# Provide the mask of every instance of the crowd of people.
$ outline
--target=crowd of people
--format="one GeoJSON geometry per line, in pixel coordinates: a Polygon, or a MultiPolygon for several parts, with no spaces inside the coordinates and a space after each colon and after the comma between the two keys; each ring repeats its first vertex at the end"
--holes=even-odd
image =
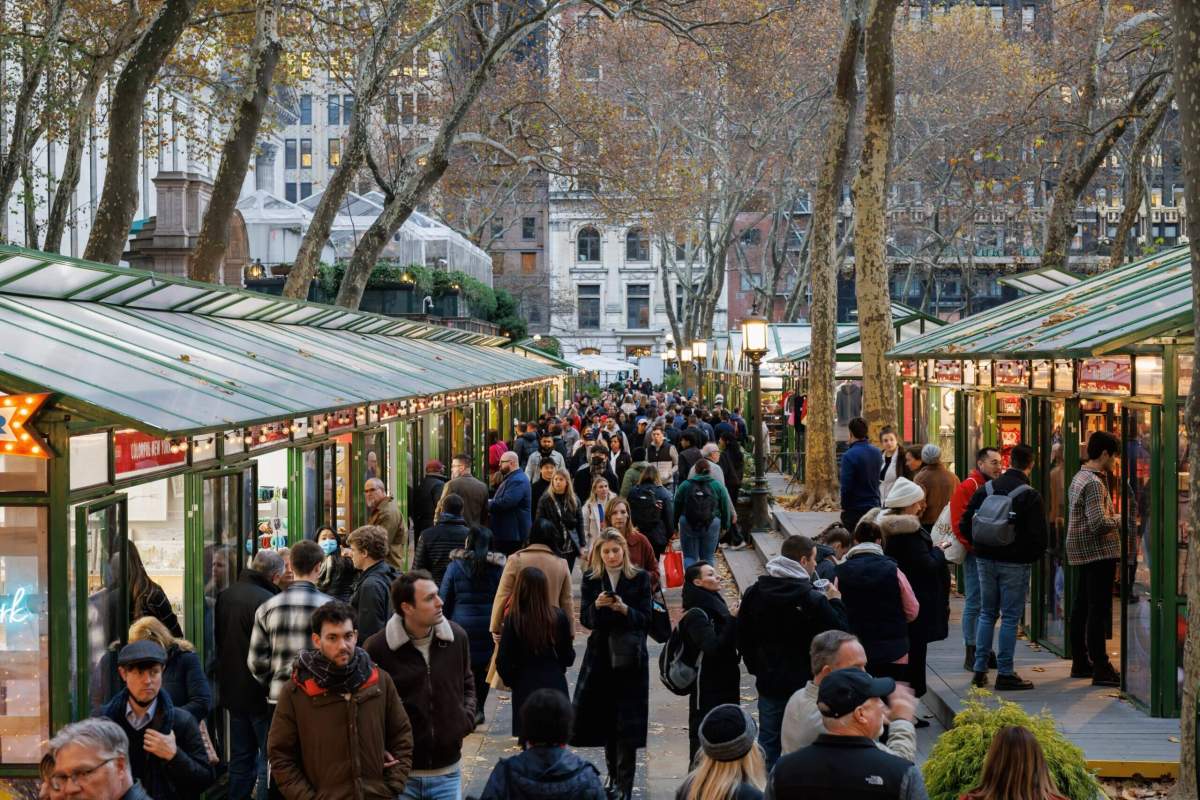
{"type": "MultiPolygon", "coordinates": [[[[979,450],[975,472],[960,484],[934,445],[905,449],[890,429],[871,445],[864,420],[854,419],[841,465],[842,521],[816,538],[790,535],[737,605],[730,601],[717,568],[718,542],[741,547],[736,508],[749,438],[744,418],[716,397],[711,409],[680,395],[631,384],[522,424],[512,444],[489,434],[487,483],[473,477],[471,457],[455,455],[449,478],[432,459],[409,496],[410,525],[377,477],[363,486],[370,519],[347,536],[323,528],[285,553],[261,548],[235,583],[215,596],[214,631],[218,704],[228,712],[228,795],[232,798],[397,798],[462,800],[463,741],[481,723],[490,690],[511,691],[517,753],[494,765],[481,798],[632,798],[638,750],[646,748],[650,713],[650,635],[663,642],[687,679],[689,771],[676,796],[682,800],[872,796],[914,799],[926,796],[916,757],[917,699],[925,692],[926,646],[949,636],[950,563],[961,554],[965,576],[964,663],[981,687],[996,668],[995,689],[1029,689],[1013,668],[1013,652],[1031,565],[1046,548],[1046,517],[1041,498],[1028,482],[1035,454],[1025,445],[1012,448],[1006,471],[995,447],[979,450]],[[682,615],[671,629],[658,563],[676,546],[683,552],[682,615]],[[741,706],[741,666],[756,680],[758,721],[741,706]],[[588,633],[574,688],[566,677],[576,660],[576,623],[588,633]],[[571,751],[571,747],[604,748],[605,771],[571,751]],[[579,609],[571,591],[576,564],[581,569],[579,609]]],[[[222,760],[204,726],[213,702],[201,665],[180,632],[148,613],[113,657],[116,690],[94,717],[61,729],[43,762],[43,796],[142,800],[196,797],[213,783],[222,760]]],[[[1088,443],[1088,463],[1072,484],[1067,546],[1072,562],[1087,565],[1071,625],[1076,649],[1073,674],[1106,686],[1117,677],[1104,655],[1099,582],[1112,579],[1116,523],[1098,478],[1118,449],[1116,439],[1098,432],[1088,443]]],[[[1030,734],[1014,729],[997,737],[972,800],[1055,797],[1041,752],[1030,734]]]]}

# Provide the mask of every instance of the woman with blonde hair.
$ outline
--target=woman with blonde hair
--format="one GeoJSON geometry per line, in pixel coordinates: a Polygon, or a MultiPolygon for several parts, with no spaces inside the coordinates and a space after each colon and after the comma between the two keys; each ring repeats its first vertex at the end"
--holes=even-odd
{"type": "Polygon", "coordinates": [[[584,546],[581,556],[584,562],[584,571],[589,560],[592,547],[600,533],[607,527],[605,511],[607,504],[611,498],[611,489],[606,478],[602,475],[593,479],[590,492],[587,500],[582,507],[584,546]]]}
{"type": "Polygon", "coordinates": [[[978,787],[964,794],[960,800],[1065,800],[1058,790],[1050,773],[1040,744],[1032,732],[1022,726],[1006,726],[999,729],[994,736],[986,757],[978,787]]]}
{"type": "Polygon", "coordinates": [[[554,525],[559,535],[559,554],[567,560],[568,571],[572,571],[577,557],[584,551],[583,533],[584,523],[580,505],[572,487],[570,474],[564,468],[557,468],[552,475],[549,487],[542,495],[535,510],[535,519],[546,519],[554,525]]]}
{"type": "Polygon", "coordinates": [[[610,527],[599,535],[582,581],[580,623],[591,631],[576,684],[573,702],[576,714],[576,727],[570,744],[577,747],[605,747],[609,795],[626,800],[631,798],[636,762],[636,750],[646,746],[649,698],[649,661],[646,639],[652,611],[650,582],[648,574],[631,563],[628,544],[619,531],[610,527]]]}
{"type": "Polygon", "coordinates": [[[635,528],[628,500],[619,496],[613,496],[608,502],[605,512],[608,527],[614,529],[622,535],[627,544],[631,562],[649,573],[653,593],[658,592],[660,579],[658,567],[658,559],[648,538],[635,528]]]}
{"type": "Polygon", "coordinates": [[[714,708],[704,717],[699,730],[701,749],[694,766],[675,795],[676,800],[761,800],[767,775],[762,748],[756,743],[757,727],[751,715],[736,704],[722,704],[714,708]]]}
{"type": "Polygon", "coordinates": [[[187,711],[199,722],[203,722],[209,714],[212,707],[212,693],[202,665],[193,645],[188,641],[173,635],[162,621],[153,616],[145,616],[136,620],[129,629],[128,642],[149,640],[159,644],[167,654],[167,661],[163,669],[162,689],[167,692],[174,706],[187,711]]]}

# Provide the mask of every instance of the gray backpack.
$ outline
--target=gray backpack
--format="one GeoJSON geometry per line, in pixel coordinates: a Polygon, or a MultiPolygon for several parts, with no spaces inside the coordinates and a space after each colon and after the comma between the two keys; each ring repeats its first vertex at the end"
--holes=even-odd
{"type": "Polygon", "coordinates": [[[971,533],[973,544],[988,547],[1002,547],[1010,545],[1015,541],[1016,533],[1013,522],[1015,516],[1012,506],[1013,499],[1026,490],[1032,489],[1028,484],[1023,484],[1006,495],[994,494],[993,481],[988,481],[984,487],[986,496],[974,516],[971,527],[971,533]]]}

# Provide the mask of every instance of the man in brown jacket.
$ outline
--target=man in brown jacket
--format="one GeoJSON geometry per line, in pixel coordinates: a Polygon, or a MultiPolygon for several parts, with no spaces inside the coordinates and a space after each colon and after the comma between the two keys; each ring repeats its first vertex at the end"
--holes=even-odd
{"type": "Polygon", "coordinates": [[[355,615],[352,606],[336,601],[316,609],[311,618],[313,650],[300,651],[291,680],[280,691],[267,743],[271,773],[286,800],[307,800],[316,796],[326,800],[391,800],[404,790],[412,762],[413,732],[404,707],[389,674],[376,666],[363,649],[356,647],[355,615]]]}
{"type": "Polygon", "coordinates": [[[950,502],[960,482],[957,476],[945,467],[941,460],[941,449],[935,444],[925,444],[921,451],[922,467],[911,480],[925,491],[925,509],[919,517],[921,525],[927,530],[931,529],[944,509],[950,502]]]}
{"type": "MultiPolygon", "coordinates": [[[[475,527],[486,524],[489,494],[487,484],[473,476],[471,472],[472,464],[471,455],[460,454],[453,457],[451,467],[451,479],[444,485],[441,497],[443,502],[447,495],[456,494],[462,498],[464,506],[462,515],[468,527],[475,527]]],[[[440,501],[434,518],[439,518],[442,510],[440,501]]]]}
{"type": "Polygon", "coordinates": [[[401,696],[414,733],[412,763],[404,798],[461,797],[461,751],[463,739],[475,728],[475,692],[467,634],[463,628],[444,618],[437,585],[426,570],[412,570],[394,581],[391,590],[392,607],[395,612],[383,630],[370,637],[365,644],[366,651],[379,668],[389,674],[401,696]]]}
{"type": "Polygon", "coordinates": [[[389,552],[387,561],[398,569],[403,570],[404,566],[407,537],[403,519],[396,502],[387,492],[385,484],[379,478],[370,478],[365,483],[364,494],[367,508],[370,514],[367,524],[380,526],[389,533],[389,552]]]}

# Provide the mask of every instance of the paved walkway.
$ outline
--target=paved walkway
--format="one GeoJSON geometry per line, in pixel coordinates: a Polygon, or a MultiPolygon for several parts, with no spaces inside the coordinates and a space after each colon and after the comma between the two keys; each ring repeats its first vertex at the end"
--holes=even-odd
{"type": "MultiPolygon", "coordinates": [[[[1033,691],[999,693],[1006,699],[1019,703],[1032,714],[1045,709],[1053,715],[1060,730],[1083,749],[1090,764],[1104,776],[1125,777],[1139,774],[1145,777],[1158,777],[1178,771],[1179,720],[1154,718],[1121,697],[1116,689],[1091,686],[1089,681],[1069,678],[1070,662],[1029,642],[1021,639],[1015,653],[1016,672],[1035,683],[1033,691]]],[[[960,627],[962,597],[951,596],[951,638],[930,645],[928,657],[929,690],[924,702],[943,725],[949,727],[970,690],[971,673],[964,670],[960,627]]],[[[745,551],[737,557],[742,582],[752,582],[762,563],[778,553],[783,534],[801,534],[813,537],[838,515],[818,512],[792,512],[774,506],[772,510],[779,532],[754,535],[754,550],[745,551]]]]}

